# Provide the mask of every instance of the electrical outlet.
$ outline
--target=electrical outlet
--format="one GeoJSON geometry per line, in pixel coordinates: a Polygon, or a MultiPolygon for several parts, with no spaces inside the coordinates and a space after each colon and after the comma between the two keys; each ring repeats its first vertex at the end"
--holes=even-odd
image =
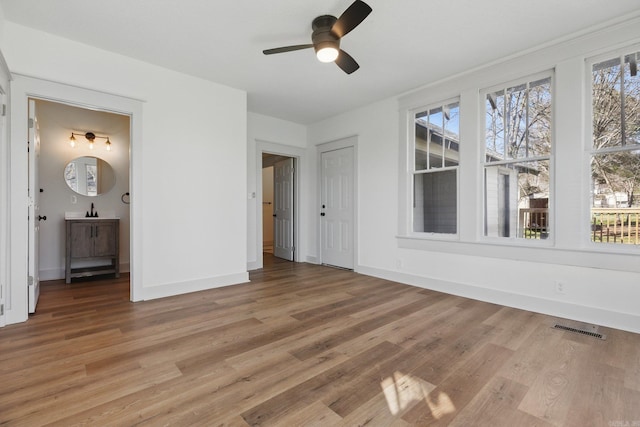
{"type": "Polygon", "coordinates": [[[71,204],[77,204],[77,197],[74,195],[72,195],[71,198],[71,204]]]}
{"type": "Polygon", "coordinates": [[[566,294],[565,283],[561,281],[557,280],[553,283],[555,283],[555,290],[557,294],[562,294],[562,295],[566,294]]]}
{"type": "Polygon", "coordinates": [[[401,259],[397,259],[396,262],[396,266],[398,270],[402,269],[403,267],[403,261],[401,259]]]}

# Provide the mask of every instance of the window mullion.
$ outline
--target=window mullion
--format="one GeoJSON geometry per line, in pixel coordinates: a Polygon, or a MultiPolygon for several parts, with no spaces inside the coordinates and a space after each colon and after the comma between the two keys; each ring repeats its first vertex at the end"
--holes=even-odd
{"type": "Polygon", "coordinates": [[[431,149],[431,135],[432,133],[430,125],[431,123],[430,118],[430,114],[428,114],[427,117],[427,133],[426,154],[426,158],[427,156],[426,164],[426,168],[428,171],[431,167],[430,162],[431,152],[430,147],[431,149]]]}
{"type": "Polygon", "coordinates": [[[621,119],[621,145],[624,146],[626,145],[626,134],[625,103],[625,66],[624,55],[622,55],[620,59],[621,66],[620,67],[620,82],[621,86],[620,90],[621,106],[621,113],[620,111],[621,119]]]}
{"type": "Polygon", "coordinates": [[[445,106],[443,106],[441,110],[442,110],[442,138],[441,163],[441,168],[445,167],[445,143],[446,139],[445,124],[445,106]]]}
{"type": "Polygon", "coordinates": [[[507,91],[505,88],[503,91],[503,131],[504,135],[503,150],[503,158],[507,158],[508,154],[509,136],[509,118],[507,114],[507,104],[509,103],[507,97],[507,91]]]}
{"type": "Polygon", "coordinates": [[[525,100],[525,133],[524,137],[525,147],[525,157],[528,158],[529,156],[529,124],[530,126],[529,117],[529,102],[530,84],[528,81],[526,85],[525,100]]]}

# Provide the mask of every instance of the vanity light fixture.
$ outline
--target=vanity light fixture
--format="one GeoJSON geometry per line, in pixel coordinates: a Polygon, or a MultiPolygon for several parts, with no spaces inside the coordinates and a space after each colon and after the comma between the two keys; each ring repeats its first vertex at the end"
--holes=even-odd
{"type": "Polygon", "coordinates": [[[88,142],[88,148],[92,150],[94,147],[95,139],[98,138],[106,139],[106,150],[111,152],[112,144],[108,136],[102,136],[96,135],[92,132],[87,132],[83,134],[78,132],[72,132],[68,142],[73,149],[76,145],[77,141],[74,135],[83,135],[88,142]]]}

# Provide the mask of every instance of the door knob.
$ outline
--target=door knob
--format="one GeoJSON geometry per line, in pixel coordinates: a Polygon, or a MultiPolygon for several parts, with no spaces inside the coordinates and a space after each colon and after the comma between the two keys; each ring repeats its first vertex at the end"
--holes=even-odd
{"type": "Polygon", "coordinates": [[[325,214],[323,211],[321,214],[320,212],[320,216],[323,216],[324,218],[325,214]]]}
{"type": "Polygon", "coordinates": [[[39,214],[38,218],[39,222],[41,220],[45,220],[46,222],[47,218],[46,216],[40,216],[39,214]]]}

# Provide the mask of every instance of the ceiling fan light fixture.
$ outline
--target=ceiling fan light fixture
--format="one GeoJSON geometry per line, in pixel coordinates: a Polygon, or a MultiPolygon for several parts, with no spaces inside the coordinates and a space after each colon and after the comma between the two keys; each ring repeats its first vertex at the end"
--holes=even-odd
{"type": "Polygon", "coordinates": [[[327,46],[318,49],[316,53],[318,60],[325,63],[333,62],[337,59],[339,52],[334,46],[327,46]]]}

